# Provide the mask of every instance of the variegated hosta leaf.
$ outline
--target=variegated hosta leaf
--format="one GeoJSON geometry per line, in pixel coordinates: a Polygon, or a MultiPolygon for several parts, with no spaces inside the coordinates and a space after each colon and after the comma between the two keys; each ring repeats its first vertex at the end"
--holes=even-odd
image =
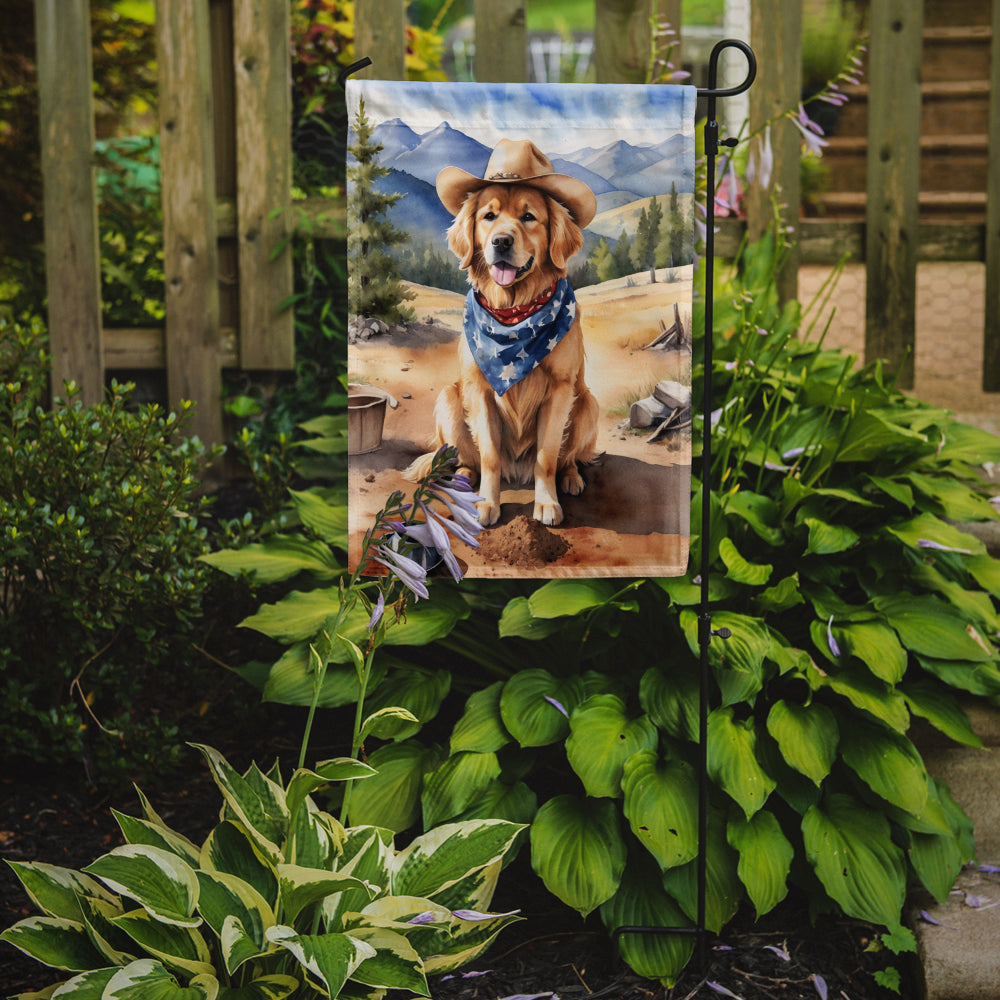
{"type": "Polygon", "coordinates": [[[917,815],[923,811],[928,795],[927,774],[920,755],[907,737],[855,718],[851,724],[850,738],[843,741],[841,753],[845,762],[875,793],[906,812],[917,815]]]}
{"type": "Polygon", "coordinates": [[[193,867],[197,866],[200,852],[199,848],[184,836],[162,825],[150,821],[129,816],[113,809],[111,810],[127,842],[131,844],[142,844],[159,848],[173,853],[193,867]]]}
{"type": "MultiPolygon", "coordinates": [[[[737,856],[727,843],[724,818],[713,810],[709,815],[707,829],[706,864],[705,927],[717,934],[733,916],[744,896],[744,890],[737,873],[737,856]]],[[[697,919],[698,901],[698,861],[696,859],[682,866],[670,869],[662,874],[663,887],[678,903],[687,916],[693,921],[697,919]]]]}
{"type": "Polygon", "coordinates": [[[337,996],[347,980],[364,961],[375,956],[375,949],[365,942],[342,933],[331,933],[319,935],[298,935],[290,926],[276,925],[266,932],[269,941],[289,951],[296,959],[311,979],[326,989],[331,997],[337,996]]]}
{"type": "Polygon", "coordinates": [[[350,802],[350,821],[352,826],[361,825],[383,827],[400,833],[417,822],[420,814],[420,796],[425,772],[437,765],[439,758],[436,752],[415,741],[405,741],[381,747],[369,756],[369,762],[378,772],[376,776],[353,787],[350,802]]]}
{"type": "Polygon", "coordinates": [[[727,830],[728,843],[740,853],[737,872],[759,917],[768,912],[788,894],[787,879],[794,854],[794,849],[783,833],[775,816],[766,810],[761,810],[750,819],[736,817],[729,822],[727,830]]]}
{"type": "Polygon", "coordinates": [[[391,832],[372,827],[353,827],[347,831],[337,869],[341,874],[353,876],[362,882],[367,888],[347,889],[324,899],[322,905],[324,925],[327,930],[343,930],[342,920],[344,913],[361,911],[370,901],[372,892],[385,892],[389,885],[392,850],[391,832]]]}
{"type": "Polygon", "coordinates": [[[777,699],[769,712],[766,724],[768,731],[778,744],[783,758],[792,767],[809,778],[818,786],[830,772],[835,758],[839,737],[839,731],[833,712],[826,706],[815,701],[806,706],[777,699]]]}
{"type": "Polygon", "coordinates": [[[500,774],[501,770],[496,754],[491,752],[462,752],[449,756],[437,769],[426,776],[421,797],[424,826],[429,828],[454,818],[478,799],[500,774]]]}
{"type": "Polygon", "coordinates": [[[529,669],[517,673],[505,683],[500,700],[501,716],[504,726],[523,747],[548,745],[564,738],[569,730],[569,716],[585,695],[580,677],[561,679],[542,669],[529,669]]]}
{"type": "MultiPolygon", "coordinates": [[[[617,892],[600,907],[600,915],[607,930],[613,933],[618,927],[688,927],[693,924],[663,888],[655,864],[637,855],[630,859],[617,892]]],[[[626,934],[619,936],[619,950],[622,957],[637,974],[672,986],[692,955],[695,936],[688,934],[626,934]]]]}
{"type": "Polygon", "coordinates": [[[624,794],[624,813],[636,837],[657,861],[662,870],[686,863],[698,854],[698,822],[697,813],[698,791],[696,778],[689,764],[675,760],[661,761],[653,750],[636,753],[625,764],[622,783],[624,794]]]}
{"type": "Polygon", "coordinates": [[[107,963],[95,949],[82,923],[62,918],[42,916],[33,916],[20,921],[0,933],[0,940],[9,943],[38,961],[53,968],[76,972],[101,967],[107,963]]]}
{"type": "Polygon", "coordinates": [[[467,876],[499,861],[510,848],[522,826],[501,820],[484,820],[446,824],[419,836],[394,858],[391,884],[393,893],[433,898],[446,889],[467,876]]]}
{"type": "Polygon", "coordinates": [[[277,863],[281,854],[279,846],[286,836],[289,817],[283,788],[252,768],[246,776],[242,776],[231,767],[222,755],[212,748],[204,745],[194,744],[206,757],[216,783],[222,794],[227,806],[238,820],[244,825],[271,863],[277,863]]]}
{"type": "Polygon", "coordinates": [[[566,753],[570,765],[581,780],[587,794],[594,797],[618,798],[622,795],[621,787],[623,767],[627,759],[639,750],[654,750],[658,741],[658,731],[648,715],[630,719],[626,713],[624,701],[614,695],[593,695],[574,710],[570,722],[571,733],[566,742],[566,753]]]}
{"type": "Polygon", "coordinates": [[[375,893],[362,880],[338,871],[325,871],[293,865],[279,864],[277,869],[279,878],[282,909],[285,919],[294,921],[304,908],[329,896],[347,889],[360,889],[368,893],[370,899],[375,893]]]}
{"type": "MultiPolygon", "coordinates": [[[[276,922],[273,910],[264,898],[248,883],[226,873],[198,871],[200,894],[198,908],[207,923],[221,940],[227,920],[235,920],[239,922],[238,935],[235,928],[229,930],[230,941],[243,937],[249,938],[256,954],[266,950],[264,931],[276,922]]],[[[240,960],[234,964],[230,964],[230,957],[234,954],[231,947],[226,949],[227,971],[231,974],[249,955],[244,954],[247,949],[240,943],[240,960]]]]}
{"type": "Polygon", "coordinates": [[[105,988],[102,1000],[216,1000],[219,994],[219,982],[210,974],[196,976],[187,987],[180,986],[174,976],[158,962],[143,958],[116,972],[105,988]]]}
{"type": "Polygon", "coordinates": [[[113,903],[117,900],[96,879],[75,870],[38,862],[8,861],[9,865],[32,901],[45,915],[79,921],[83,916],[79,900],[80,896],[89,896],[113,903]]]}
{"type": "Polygon", "coordinates": [[[626,861],[626,847],[622,837],[615,803],[605,799],[581,799],[567,794],[550,799],[542,805],[532,825],[530,834],[532,865],[550,892],[585,916],[614,894],[619,885],[626,861]]]}
{"type": "Polygon", "coordinates": [[[277,905],[278,893],[277,875],[273,866],[247,832],[243,825],[232,821],[224,821],[216,826],[201,848],[200,868],[205,871],[217,871],[232,875],[251,885],[273,908],[277,905]]]}
{"type": "Polygon", "coordinates": [[[761,808],[777,784],[758,763],[756,752],[756,735],[753,718],[742,721],[734,720],[732,707],[713,709],[708,720],[708,735],[707,762],[709,777],[739,804],[748,818],[761,808]]]}
{"type": "Polygon", "coordinates": [[[51,987],[43,993],[21,994],[11,1000],[31,997],[35,998],[50,997],[60,1000],[99,1000],[103,997],[105,988],[119,970],[119,966],[92,970],[73,977],[60,985],[53,991],[51,987]]]}
{"type": "Polygon", "coordinates": [[[899,922],[905,891],[905,866],[901,849],[893,843],[889,824],[883,814],[864,805],[846,794],[833,794],[821,803],[810,808],[803,819],[802,827],[806,856],[826,890],[848,916],[883,925],[892,925],[899,922]]]}
{"type": "Polygon", "coordinates": [[[97,876],[112,890],[138,902],[151,916],[164,923],[185,927],[196,927],[201,921],[195,913],[199,891],[198,880],[192,867],[172,852],[143,844],[127,844],[113,849],[83,870],[97,876]]]}
{"type": "Polygon", "coordinates": [[[287,862],[310,868],[327,869],[334,868],[344,840],[344,829],[337,819],[315,808],[311,799],[307,799],[303,807],[298,809],[294,815],[288,843],[284,847],[287,862]]]}
{"type": "Polygon", "coordinates": [[[424,956],[424,969],[427,974],[440,974],[458,969],[479,957],[490,945],[503,928],[521,919],[516,912],[500,914],[479,914],[476,919],[464,919],[461,915],[469,911],[458,910],[452,912],[454,920],[449,933],[441,932],[439,942],[428,955],[424,956]]]}
{"type": "Polygon", "coordinates": [[[360,926],[350,932],[352,938],[366,942],[375,950],[375,955],[363,961],[351,975],[351,979],[368,986],[390,989],[403,989],[424,997],[430,996],[421,957],[403,935],[385,928],[366,926],[360,926]]]}
{"type": "Polygon", "coordinates": [[[464,713],[455,725],[451,736],[450,749],[452,754],[462,751],[487,752],[495,752],[510,742],[511,736],[503,725],[500,708],[500,696],[504,685],[502,681],[498,681],[471,695],[466,702],[464,713]]]}
{"type": "MultiPolygon", "coordinates": [[[[466,908],[484,911],[489,910],[498,882],[500,873],[506,860],[505,856],[486,866],[475,871],[435,894],[435,901],[452,910],[466,908]]],[[[523,826],[515,839],[519,839],[524,830],[523,826]]]]}
{"type": "Polygon", "coordinates": [[[239,987],[223,987],[219,994],[217,1000],[283,1000],[293,995],[300,985],[300,980],[288,975],[274,974],[260,977],[239,987]]]}
{"type": "Polygon", "coordinates": [[[121,931],[113,922],[115,918],[122,915],[124,911],[120,902],[110,903],[105,900],[88,896],[80,898],[84,921],[93,944],[105,957],[105,964],[123,966],[140,957],[139,950],[134,941],[121,931]]]}
{"type": "Polygon", "coordinates": [[[202,935],[194,929],[160,922],[153,918],[144,910],[138,909],[114,918],[112,922],[123,931],[148,953],[159,959],[168,967],[179,969],[190,975],[207,974],[213,972],[210,952],[202,935]]]}

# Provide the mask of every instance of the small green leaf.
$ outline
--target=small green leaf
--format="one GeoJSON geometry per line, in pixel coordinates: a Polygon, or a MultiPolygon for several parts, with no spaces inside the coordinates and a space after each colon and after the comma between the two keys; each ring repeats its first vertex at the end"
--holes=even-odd
{"type": "Polygon", "coordinates": [[[616,588],[610,581],[598,579],[584,579],[580,580],[551,580],[533,593],[528,599],[529,608],[533,617],[543,619],[571,616],[606,604],[616,594],[616,588]]]}
{"type": "Polygon", "coordinates": [[[808,777],[818,786],[831,770],[835,759],[839,736],[836,720],[832,712],[827,706],[814,702],[805,706],[779,699],[773,705],[767,717],[767,729],[779,745],[783,757],[789,765],[808,777]]]}
{"type": "Polygon", "coordinates": [[[727,838],[730,846],[739,852],[737,872],[755,908],[758,919],[776,906],[788,893],[787,881],[795,851],[784,834],[774,814],[762,809],[749,819],[737,817],[730,821],[727,828],[727,838]]]}
{"type": "Polygon", "coordinates": [[[201,556],[201,560],[232,576],[249,575],[256,584],[269,584],[289,579],[300,573],[308,573],[320,580],[329,580],[344,572],[326,543],[293,536],[274,535],[262,543],[252,543],[237,549],[222,550],[201,556]]]}
{"type": "Polygon", "coordinates": [[[927,798],[927,774],[920,756],[910,740],[897,732],[874,725],[856,717],[851,720],[849,731],[850,736],[842,741],[840,751],[845,762],[875,793],[905,811],[917,815],[921,813],[927,798]]]}
{"type": "Polygon", "coordinates": [[[911,712],[925,719],[948,737],[965,746],[976,748],[982,747],[982,740],[974,730],[968,716],[952,692],[934,681],[928,679],[905,682],[900,688],[911,712]]]}
{"type": "Polygon", "coordinates": [[[501,615],[499,626],[499,638],[518,637],[533,640],[542,639],[559,631],[565,626],[556,620],[536,617],[532,614],[528,598],[524,597],[517,597],[508,602],[501,615]]]}
{"type": "Polygon", "coordinates": [[[845,551],[857,543],[860,535],[847,525],[834,525],[815,518],[805,517],[804,522],[808,528],[808,542],[805,555],[831,555],[845,551]]]}
{"type": "Polygon", "coordinates": [[[756,733],[753,717],[740,722],[733,718],[733,708],[728,707],[712,710],[708,720],[708,774],[743,810],[748,819],[759,810],[776,786],[776,782],[763,770],[756,758],[756,733]]]}
{"type": "Polygon", "coordinates": [[[468,699],[462,716],[455,725],[451,736],[450,747],[452,754],[461,751],[495,752],[510,742],[511,738],[503,724],[500,709],[500,697],[503,687],[503,681],[498,681],[474,693],[468,699]]]}
{"type": "Polygon", "coordinates": [[[541,669],[529,669],[517,673],[505,683],[500,700],[501,715],[504,726],[523,747],[548,745],[564,738],[569,730],[569,716],[583,698],[583,684],[579,677],[560,679],[541,669]]]}
{"type": "Polygon", "coordinates": [[[723,537],[719,543],[719,555],[726,567],[728,577],[736,582],[750,586],[762,586],[767,583],[773,570],[773,564],[756,564],[748,562],[739,552],[735,544],[729,537],[723,537]]]}

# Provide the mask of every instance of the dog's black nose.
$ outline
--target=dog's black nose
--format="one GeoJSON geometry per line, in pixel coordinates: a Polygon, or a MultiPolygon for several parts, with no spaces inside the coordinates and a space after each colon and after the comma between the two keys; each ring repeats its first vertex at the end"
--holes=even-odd
{"type": "Polygon", "coordinates": [[[491,242],[493,247],[499,250],[509,251],[513,246],[514,241],[513,236],[506,234],[499,234],[492,237],[491,242]]]}

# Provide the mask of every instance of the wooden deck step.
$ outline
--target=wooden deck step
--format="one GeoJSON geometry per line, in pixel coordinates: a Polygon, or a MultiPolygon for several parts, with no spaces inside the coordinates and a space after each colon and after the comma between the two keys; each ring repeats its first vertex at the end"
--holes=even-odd
{"type": "MultiPolygon", "coordinates": [[[[986,204],[986,192],[967,191],[922,191],[919,195],[919,209],[921,220],[944,219],[952,221],[982,222],[985,216],[986,204]]],[[[827,217],[862,220],[866,217],[867,195],[862,191],[830,192],[817,196],[816,200],[827,217]]]]}
{"type": "MultiPolygon", "coordinates": [[[[921,135],[945,135],[953,132],[958,123],[964,133],[988,132],[988,123],[990,87],[988,79],[978,80],[941,80],[922,83],[921,135]]],[[[842,109],[837,128],[837,135],[863,135],[867,133],[869,88],[866,82],[846,89],[849,101],[842,109]]]]}

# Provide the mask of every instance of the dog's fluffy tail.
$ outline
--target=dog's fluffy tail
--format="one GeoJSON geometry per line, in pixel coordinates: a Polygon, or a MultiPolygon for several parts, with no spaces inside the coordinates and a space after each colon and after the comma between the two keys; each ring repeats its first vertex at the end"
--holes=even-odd
{"type": "Polygon", "coordinates": [[[436,452],[429,452],[414,460],[402,473],[403,477],[410,482],[418,482],[423,479],[430,473],[436,452]]]}

